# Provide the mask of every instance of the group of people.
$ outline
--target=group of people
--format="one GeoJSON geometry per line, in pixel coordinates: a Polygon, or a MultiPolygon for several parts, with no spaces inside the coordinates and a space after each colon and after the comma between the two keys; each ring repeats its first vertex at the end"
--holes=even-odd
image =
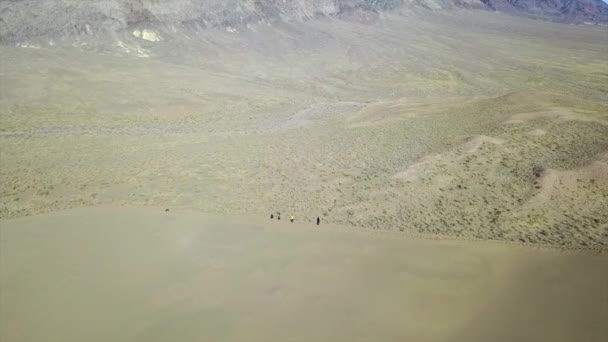
{"type": "MultiPolygon", "coordinates": [[[[295,217],[292,213],[292,215],[290,215],[290,221],[293,223],[295,221],[295,217]]],[[[281,220],[281,216],[280,212],[277,212],[277,216],[276,214],[277,220],[281,220]]],[[[320,217],[317,217],[316,222],[317,225],[320,225],[320,217]]],[[[271,213],[270,215],[270,219],[274,219],[274,213],[271,213]]]]}

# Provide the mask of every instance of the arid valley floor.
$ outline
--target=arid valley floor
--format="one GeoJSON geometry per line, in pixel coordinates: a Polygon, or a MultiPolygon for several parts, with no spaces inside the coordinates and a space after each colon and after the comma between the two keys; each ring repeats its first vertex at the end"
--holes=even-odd
{"type": "Polygon", "coordinates": [[[200,336],[217,341],[606,341],[608,314],[608,35],[606,26],[553,23],[484,12],[456,11],[392,15],[388,13],[375,18],[325,18],[238,31],[213,29],[187,33],[158,32],[159,41],[145,41],[129,33],[109,43],[93,36],[75,46],[62,47],[60,42],[38,41],[0,48],[0,341],[140,341],[195,340],[200,336]],[[274,212],[282,212],[282,223],[267,218],[274,212]],[[292,213],[297,218],[293,226],[286,220],[292,213]],[[94,284],[107,284],[97,292],[92,290],[94,284]],[[322,226],[312,223],[319,215],[322,226]]]}
{"type": "Polygon", "coordinates": [[[341,21],[315,23],[296,33],[289,27],[254,33],[213,32],[198,38],[200,59],[191,54],[173,55],[169,45],[155,58],[103,55],[70,50],[3,47],[1,114],[0,217],[10,218],[74,207],[102,204],[147,205],[191,208],[210,213],[294,213],[299,219],[310,220],[318,215],[328,222],[379,229],[559,245],[605,247],[608,243],[608,67],[606,27],[564,25],[489,14],[463,14],[396,17],[368,26],[341,21]],[[446,27],[452,28],[450,35],[431,34],[446,27]]]}

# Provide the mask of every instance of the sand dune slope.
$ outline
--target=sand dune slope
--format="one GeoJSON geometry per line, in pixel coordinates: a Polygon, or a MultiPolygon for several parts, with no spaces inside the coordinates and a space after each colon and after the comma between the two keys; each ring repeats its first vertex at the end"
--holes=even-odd
{"type": "Polygon", "coordinates": [[[156,209],[85,208],[0,222],[0,341],[432,341],[606,341],[608,334],[608,255],[584,251],[565,251],[548,248],[535,248],[492,242],[446,241],[406,237],[389,233],[372,233],[339,227],[247,217],[228,218],[191,212],[156,209]]]}

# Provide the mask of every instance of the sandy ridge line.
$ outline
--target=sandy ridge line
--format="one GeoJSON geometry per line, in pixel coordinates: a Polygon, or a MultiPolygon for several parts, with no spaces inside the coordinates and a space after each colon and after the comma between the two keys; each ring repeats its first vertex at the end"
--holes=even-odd
{"type": "Polygon", "coordinates": [[[354,226],[350,227],[344,226],[337,226],[341,228],[333,228],[334,230],[341,231],[354,231],[365,233],[381,235],[392,235],[404,238],[408,238],[424,240],[447,241],[467,242],[478,243],[492,243],[502,245],[507,245],[544,250],[573,251],[591,251],[596,252],[599,254],[608,254],[608,247],[601,247],[567,246],[563,246],[540,243],[532,243],[516,241],[491,239],[486,239],[470,237],[465,237],[449,235],[416,233],[404,231],[403,232],[399,232],[388,230],[375,230],[354,226]]]}
{"type": "Polygon", "coordinates": [[[455,236],[429,235],[422,234],[420,235],[403,232],[403,234],[413,238],[428,240],[447,240],[454,241],[477,242],[503,244],[530,248],[550,250],[571,251],[593,251],[599,254],[608,254],[608,247],[594,247],[572,246],[560,246],[541,243],[537,244],[532,243],[503,240],[459,237],[455,236]]]}
{"type": "MultiPolygon", "coordinates": [[[[436,234],[427,234],[404,231],[384,230],[377,230],[356,226],[351,226],[335,224],[322,224],[322,227],[341,232],[351,232],[362,233],[381,236],[394,236],[400,238],[405,238],[432,241],[450,241],[472,243],[491,243],[499,245],[507,245],[540,250],[552,251],[575,252],[594,252],[600,255],[608,254],[608,246],[604,247],[590,246],[586,247],[582,246],[564,246],[541,243],[533,243],[517,241],[478,238],[436,234]]],[[[95,205],[76,207],[67,209],[47,211],[25,217],[44,215],[80,209],[94,208],[127,209],[131,208],[140,209],[153,209],[157,207],[132,205],[108,204],[103,206],[95,205]]],[[[172,213],[179,212],[194,214],[205,215],[209,217],[225,217],[226,214],[222,215],[214,212],[208,212],[198,211],[187,208],[173,207],[172,213]]],[[[256,213],[244,214],[240,213],[232,217],[252,219],[251,217],[260,217],[259,221],[255,221],[256,224],[263,224],[265,214],[261,213],[256,213]]],[[[302,228],[302,226],[311,225],[314,230],[315,224],[311,221],[308,225],[306,221],[296,221],[297,228],[302,228]]],[[[0,219],[1,222],[7,219],[0,219]]],[[[159,207],[158,210],[164,210],[159,207]]],[[[19,219],[20,217],[11,219],[19,219]]],[[[277,221],[272,220],[273,223],[277,221]]]]}

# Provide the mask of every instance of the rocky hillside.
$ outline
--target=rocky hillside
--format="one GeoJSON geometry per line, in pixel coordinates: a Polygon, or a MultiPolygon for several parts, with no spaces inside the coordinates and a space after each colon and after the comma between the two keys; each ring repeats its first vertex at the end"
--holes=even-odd
{"type": "MultiPolygon", "coordinates": [[[[131,32],[151,27],[162,28],[176,32],[183,28],[205,28],[221,26],[232,30],[258,24],[267,24],[279,21],[289,22],[320,17],[334,17],[365,21],[385,11],[400,12],[421,8],[433,10],[461,8],[482,9],[573,22],[608,22],[608,6],[600,0],[97,0],[93,1],[71,0],[0,0],[0,41],[5,44],[21,43],[34,39],[64,39],[96,33],[96,36],[111,37],[122,32],[131,32]]],[[[145,36],[153,40],[155,37],[145,36]]]]}
{"type": "Polygon", "coordinates": [[[600,0],[482,0],[487,7],[493,10],[497,10],[510,13],[569,22],[590,22],[599,23],[608,21],[608,5],[600,0]]]}

